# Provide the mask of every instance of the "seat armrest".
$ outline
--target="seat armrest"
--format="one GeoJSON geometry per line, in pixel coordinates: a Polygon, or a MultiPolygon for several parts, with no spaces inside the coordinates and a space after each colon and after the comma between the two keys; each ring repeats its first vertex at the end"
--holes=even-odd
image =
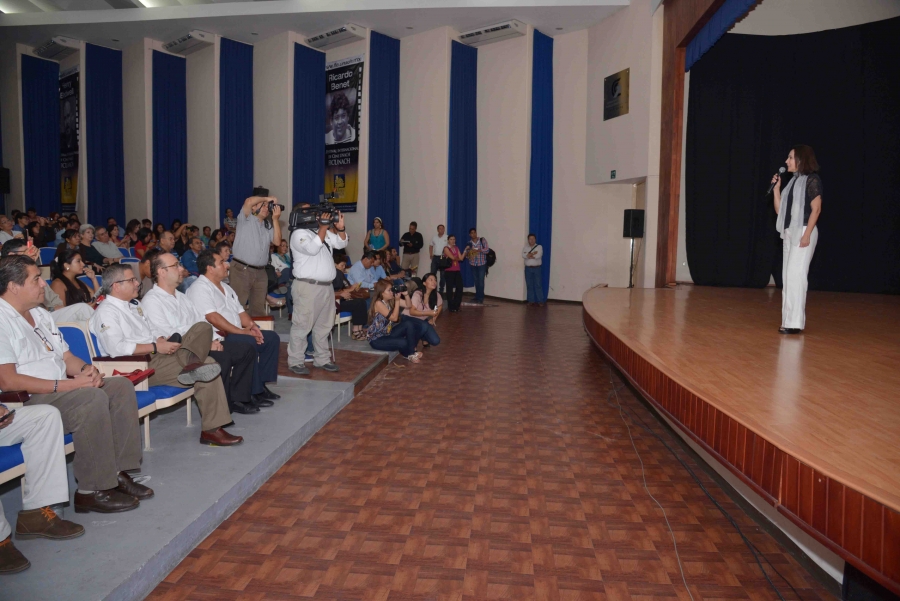
{"type": "MultiPolygon", "coordinates": [[[[113,372],[118,371],[121,373],[128,373],[138,370],[145,370],[149,369],[150,361],[150,355],[140,355],[124,356],[115,358],[109,357],[96,357],[91,362],[103,373],[108,377],[113,377],[113,372]]],[[[135,384],[135,391],[146,391],[148,388],[148,384],[145,380],[135,384]]]]}
{"type": "Polygon", "coordinates": [[[151,356],[150,354],[142,354],[136,355],[114,357],[110,357],[106,356],[102,357],[96,357],[92,359],[92,362],[99,362],[97,361],[108,362],[112,361],[119,362],[145,362],[149,363],[151,356]]]}
{"type": "Polygon", "coordinates": [[[267,330],[271,331],[274,330],[274,316],[256,316],[252,318],[255,324],[263,331],[267,330]]]}
{"type": "Polygon", "coordinates": [[[10,409],[18,408],[22,406],[30,399],[30,395],[25,391],[5,391],[0,393],[0,404],[6,405],[10,409]]]}

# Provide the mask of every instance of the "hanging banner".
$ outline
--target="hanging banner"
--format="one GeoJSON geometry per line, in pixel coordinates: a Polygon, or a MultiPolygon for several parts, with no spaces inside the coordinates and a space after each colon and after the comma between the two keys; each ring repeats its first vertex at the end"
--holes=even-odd
{"type": "Polygon", "coordinates": [[[76,66],[60,73],[59,87],[60,105],[60,158],[61,180],[61,204],[63,212],[76,212],[77,206],[80,125],[79,100],[80,92],[78,67],[76,66]]]}
{"type": "Polygon", "coordinates": [[[364,54],[326,64],[325,75],[326,79],[325,170],[325,191],[326,197],[333,194],[333,202],[344,212],[355,212],[357,207],[358,187],[359,131],[363,78],[364,54]]]}

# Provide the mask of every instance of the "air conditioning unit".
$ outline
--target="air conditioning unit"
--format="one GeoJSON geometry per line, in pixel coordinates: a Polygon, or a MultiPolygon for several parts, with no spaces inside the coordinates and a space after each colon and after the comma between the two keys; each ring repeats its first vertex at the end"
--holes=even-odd
{"type": "Polygon", "coordinates": [[[517,20],[510,20],[497,24],[471,31],[461,33],[459,38],[461,43],[471,46],[476,47],[508,39],[525,35],[527,30],[527,25],[517,20]]]}
{"type": "Polygon", "coordinates": [[[366,28],[352,24],[347,24],[333,30],[316,35],[306,39],[307,44],[311,47],[316,49],[325,50],[365,39],[367,31],[366,28]]]}
{"type": "Polygon", "coordinates": [[[56,36],[47,42],[34,49],[33,53],[39,57],[59,61],[73,54],[79,50],[81,46],[81,41],[60,36],[56,36]]]}
{"type": "Polygon", "coordinates": [[[176,54],[187,55],[202,49],[214,43],[214,35],[210,33],[198,30],[192,30],[187,34],[174,41],[164,44],[163,49],[169,52],[176,54]]]}

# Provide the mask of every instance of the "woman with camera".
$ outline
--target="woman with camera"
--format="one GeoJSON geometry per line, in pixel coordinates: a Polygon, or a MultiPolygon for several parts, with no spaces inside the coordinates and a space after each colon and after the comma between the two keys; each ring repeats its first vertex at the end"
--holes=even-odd
{"type": "Polygon", "coordinates": [[[367,337],[372,348],[383,351],[396,351],[413,363],[418,363],[421,358],[421,353],[415,352],[420,338],[417,334],[417,329],[411,320],[401,321],[400,311],[410,304],[408,292],[400,292],[399,297],[394,294],[392,281],[383,278],[376,283],[373,292],[373,301],[369,310],[369,324],[366,331],[367,337]]]}
{"type": "Polygon", "coordinates": [[[334,260],[336,273],[333,283],[337,312],[351,312],[351,319],[352,339],[357,340],[366,340],[364,329],[368,320],[368,312],[366,300],[370,297],[368,291],[360,290],[359,285],[351,285],[344,272],[346,268],[346,255],[335,253],[334,260]]]}
{"type": "Polygon", "coordinates": [[[423,288],[417,290],[413,293],[408,307],[403,310],[401,321],[409,319],[413,322],[425,346],[436,346],[440,344],[440,338],[434,327],[436,321],[442,310],[443,301],[437,290],[438,283],[436,274],[429,273],[422,277],[423,288]]]}
{"type": "Polygon", "coordinates": [[[452,313],[459,312],[462,300],[463,286],[460,264],[464,256],[456,245],[456,237],[452,234],[448,236],[448,244],[443,250],[443,258],[449,260],[449,266],[444,267],[444,277],[446,282],[449,310],[452,313]]]}

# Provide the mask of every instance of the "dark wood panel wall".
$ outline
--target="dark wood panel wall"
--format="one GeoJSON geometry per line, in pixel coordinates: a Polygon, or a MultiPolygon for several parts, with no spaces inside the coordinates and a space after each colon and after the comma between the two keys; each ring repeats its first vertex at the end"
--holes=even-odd
{"type": "Polygon", "coordinates": [[[587,333],[594,343],[626,377],[642,396],[738,478],[799,527],[841,557],[896,594],[900,594],[900,513],[819,472],[778,448],[705,400],[693,394],[634,351],[584,311],[583,320],[587,333]]]}

